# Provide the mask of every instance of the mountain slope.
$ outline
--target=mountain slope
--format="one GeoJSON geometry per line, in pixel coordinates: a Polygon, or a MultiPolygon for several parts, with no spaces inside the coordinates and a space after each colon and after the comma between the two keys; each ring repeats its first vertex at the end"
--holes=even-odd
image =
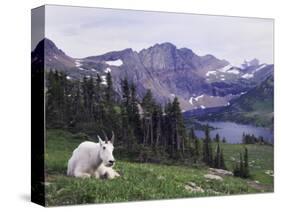
{"type": "Polygon", "coordinates": [[[249,123],[254,124],[260,126],[273,127],[273,119],[274,115],[273,111],[274,85],[274,80],[273,76],[270,76],[259,85],[247,92],[247,93],[232,101],[231,100],[231,105],[220,111],[220,113],[209,114],[208,117],[209,120],[229,120],[238,122],[243,123],[249,123]]]}
{"type": "Polygon", "coordinates": [[[34,64],[42,62],[40,56],[40,52],[44,52],[44,62],[46,67],[55,68],[59,70],[67,70],[74,67],[75,66],[74,59],[66,55],[62,50],[58,49],[56,45],[50,40],[46,38],[42,40],[41,40],[36,47],[32,53],[32,63],[34,64]]]}
{"type": "Polygon", "coordinates": [[[116,92],[121,96],[121,90],[120,81],[126,77],[131,82],[135,82],[137,89],[137,96],[142,99],[147,89],[151,90],[156,100],[163,104],[167,103],[177,96],[183,110],[190,110],[198,108],[206,109],[204,108],[223,106],[228,105],[230,101],[251,89],[273,73],[273,65],[260,64],[257,60],[246,62],[240,67],[232,66],[228,61],[219,59],[212,55],[198,56],[191,49],[185,48],[177,48],[174,44],[168,43],[156,44],[146,49],[136,52],[129,48],[119,51],[108,52],[102,55],[83,58],[72,58],[59,49],[51,40],[45,38],[40,42],[32,53],[32,63],[35,64],[43,61],[45,65],[46,70],[57,70],[65,73],[69,79],[81,79],[84,77],[95,77],[99,74],[104,79],[107,72],[111,72],[113,80],[113,85],[116,92]],[[45,54],[44,58],[40,57],[42,50],[45,54]]]}

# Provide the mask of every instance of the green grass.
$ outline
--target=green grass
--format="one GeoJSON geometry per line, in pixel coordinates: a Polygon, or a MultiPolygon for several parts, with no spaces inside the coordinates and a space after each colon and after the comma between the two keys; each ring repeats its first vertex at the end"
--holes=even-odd
{"type": "Polygon", "coordinates": [[[235,161],[239,161],[239,152],[244,153],[244,147],[247,147],[249,155],[249,160],[251,179],[259,181],[261,183],[269,185],[273,185],[273,177],[266,174],[266,170],[273,170],[274,166],[273,161],[273,146],[263,145],[256,145],[248,144],[250,145],[234,144],[222,144],[222,148],[223,148],[227,167],[231,168],[235,165],[235,161]]]}
{"type": "MultiPolygon", "coordinates": [[[[206,167],[195,168],[184,166],[138,163],[134,163],[118,159],[118,155],[115,155],[117,162],[115,168],[122,176],[113,180],[81,179],[66,176],[67,162],[72,152],[83,139],[76,135],[60,130],[48,130],[47,135],[46,153],[45,157],[46,163],[46,203],[48,206],[59,205],[114,202],[144,200],[177,198],[207,196],[255,193],[272,191],[272,183],[273,179],[264,173],[267,169],[273,170],[272,157],[272,147],[264,146],[248,145],[250,160],[258,161],[251,168],[250,166],[253,180],[259,180],[265,187],[258,188],[254,186],[250,186],[248,180],[232,177],[224,177],[223,182],[212,180],[206,180],[203,175],[209,173],[206,167]],[[185,189],[185,187],[190,181],[204,189],[204,192],[192,192],[185,189]]],[[[232,157],[237,158],[237,152],[242,149],[242,145],[237,145],[223,144],[227,166],[233,165],[232,157]]]]}

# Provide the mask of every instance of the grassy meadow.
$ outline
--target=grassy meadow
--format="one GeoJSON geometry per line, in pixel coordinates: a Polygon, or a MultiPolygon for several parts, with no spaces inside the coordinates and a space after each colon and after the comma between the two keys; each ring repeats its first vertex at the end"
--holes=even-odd
{"type": "MultiPolygon", "coordinates": [[[[208,167],[203,166],[195,167],[171,165],[140,163],[135,163],[120,159],[116,154],[114,155],[117,161],[115,168],[122,176],[113,180],[81,179],[66,176],[67,162],[71,155],[73,150],[84,140],[83,135],[77,135],[61,130],[47,130],[47,137],[45,158],[46,174],[46,206],[77,204],[115,202],[145,200],[177,198],[242,194],[269,192],[273,192],[273,176],[270,176],[269,171],[273,170],[273,146],[251,145],[247,145],[249,153],[249,160],[251,179],[243,179],[231,176],[223,176],[221,180],[207,179],[203,176],[209,173],[208,167]]],[[[243,150],[243,145],[239,144],[222,144],[224,151],[226,164],[230,171],[239,157],[238,151],[243,150]]]]}

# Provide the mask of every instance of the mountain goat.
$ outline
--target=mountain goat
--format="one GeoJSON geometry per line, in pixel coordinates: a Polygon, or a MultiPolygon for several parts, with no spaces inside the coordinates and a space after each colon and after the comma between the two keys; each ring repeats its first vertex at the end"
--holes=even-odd
{"type": "Polygon", "coordinates": [[[105,140],[103,140],[98,136],[99,143],[89,142],[91,141],[86,141],[82,143],[74,150],[72,155],[68,162],[67,175],[76,177],[85,178],[89,178],[93,176],[99,179],[102,178],[112,179],[120,176],[113,168],[115,161],[113,154],[114,133],[112,131],[112,137],[109,141],[105,134],[105,140]]]}

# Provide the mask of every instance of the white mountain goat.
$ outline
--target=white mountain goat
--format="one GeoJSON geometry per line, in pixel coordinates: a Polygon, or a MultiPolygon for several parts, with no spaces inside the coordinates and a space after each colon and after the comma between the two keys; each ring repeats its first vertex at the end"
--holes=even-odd
{"type": "Polygon", "coordinates": [[[116,162],[113,156],[113,150],[114,134],[112,131],[112,137],[109,141],[105,134],[105,142],[98,136],[99,143],[89,142],[91,141],[86,141],[82,143],[74,150],[72,155],[68,162],[67,175],[76,177],[85,178],[89,178],[93,176],[99,179],[100,178],[112,179],[121,176],[112,168],[116,162]]]}

